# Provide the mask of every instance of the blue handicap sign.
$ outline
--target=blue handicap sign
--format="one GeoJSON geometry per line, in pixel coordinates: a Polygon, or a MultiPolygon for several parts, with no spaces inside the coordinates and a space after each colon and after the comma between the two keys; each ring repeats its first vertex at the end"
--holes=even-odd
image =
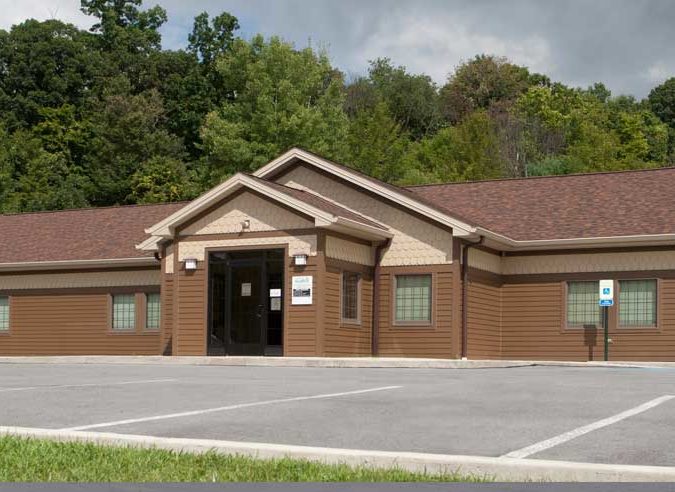
{"type": "Polygon", "coordinates": [[[613,300],[611,299],[604,299],[599,301],[599,305],[602,307],[606,307],[613,306],[613,300]]]}
{"type": "Polygon", "coordinates": [[[610,293],[610,288],[605,287],[604,289],[603,287],[603,295],[609,295],[610,293]]]}

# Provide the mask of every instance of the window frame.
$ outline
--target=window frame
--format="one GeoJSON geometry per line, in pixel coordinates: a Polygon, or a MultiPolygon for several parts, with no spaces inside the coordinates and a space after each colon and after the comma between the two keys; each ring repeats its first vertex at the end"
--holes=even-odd
{"type": "Polygon", "coordinates": [[[7,328],[0,328],[0,336],[4,336],[9,335],[12,327],[12,298],[10,295],[6,295],[0,294],[0,298],[7,298],[7,328]]]}
{"type": "Polygon", "coordinates": [[[615,317],[615,326],[618,331],[629,331],[633,330],[639,332],[659,330],[661,325],[661,309],[660,305],[661,301],[661,279],[650,277],[642,277],[638,278],[617,278],[614,282],[616,312],[615,317]],[[621,325],[620,314],[620,296],[621,282],[624,281],[654,281],[656,286],[655,312],[655,323],[651,325],[621,325]]]}
{"type": "Polygon", "coordinates": [[[593,282],[597,284],[599,290],[599,280],[591,279],[572,279],[563,281],[564,286],[563,291],[563,321],[562,319],[563,330],[570,330],[575,331],[587,329],[590,327],[594,327],[597,329],[601,329],[603,325],[602,312],[598,304],[599,318],[598,324],[569,324],[569,283],[593,282]]]}
{"type": "Polygon", "coordinates": [[[162,311],[162,305],[161,292],[157,291],[148,291],[143,293],[143,302],[144,306],[143,319],[143,330],[151,332],[157,332],[161,330],[162,311]],[[157,320],[157,327],[150,327],[148,322],[149,320],[149,308],[148,310],[149,304],[148,299],[150,295],[154,295],[158,296],[159,300],[159,310],[157,320]]]}
{"type": "Polygon", "coordinates": [[[339,304],[341,325],[360,326],[362,325],[362,283],[363,277],[361,273],[359,272],[347,270],[342,270],[340,274],[340,302],[339,304]],[[356,275],[357,279],[356,308],[357,318],[344,318],[344,286],[345,274],[356,275]]]}
{"type": "Polygon", "coordinates": [[[435,281],[435,276],[433,272],[415,271],[413,272],[398,272],[392,274],[391,299],[391,312],[392,326],[398,327],[429,328],[434,328],[435,312],[435,294],[436,290],[435,281]],[[429,319],[416,321],[414,320],[397,320],[397,297],[398,279],[401,277],[414,277],[429,277],[430,281],[429,286],[429,319]]]}
{"type": "Polygon", "coordinates": [[[109,332],[116,334],[136,334],[139,327],[139,303],[138,294],[133,292],[114,292],[109,294],[108,298],[109,300],[109,313],[108,317],[109,321],[109,332]],[[134,324],[132,328],[115,328],[114,315],[115,315],[114,302],[114,298],[117,296],[131,296],[134,301],[134,324]]]}

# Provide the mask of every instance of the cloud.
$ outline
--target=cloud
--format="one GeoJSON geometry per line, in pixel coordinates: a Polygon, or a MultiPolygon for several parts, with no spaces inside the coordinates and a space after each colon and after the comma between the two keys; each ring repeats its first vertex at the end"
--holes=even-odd
{"type": "MultiPolygon", "coordinates": [[[[170,48],[184,47],[195,15],[205,10],[214,15],[226,10],[238,17],[245,37],[260,32],[268,36],[277,34],[300,47],[310,44],[327,48],[334,64],[347,73],[364,73],[370,59],[388,55],[395,64],[406,65],[412,72],[425,72],[440,84],[460,61],[481,53],[497,54],[570,85],[584,87],[601,80],[615,93],[629,93],[643,98],[652,87],[675,74],[675,2],[671,0],[479,0],[274,0],[145,0],[146,7],[158,3],[168,9],[169,21],[162,29],[164,45],[170,48]]],[[[0,0],[3,13],[1,24],[4,28],[29,16],[39,18],[59,17],[87,28],[92,22],[79,12],[79,0],[0,0]]]]}

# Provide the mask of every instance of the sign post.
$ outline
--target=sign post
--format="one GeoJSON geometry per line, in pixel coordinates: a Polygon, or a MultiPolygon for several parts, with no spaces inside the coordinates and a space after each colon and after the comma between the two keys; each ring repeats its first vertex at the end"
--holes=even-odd
{"type": "Polygon", "coordinates": [[[603,313],[602,317],[603,321],[604,335],[604,360],[609,361],[609,343],[608,320],[608,315],[609,307],[614,304],[614,284],[613,280],[600,280],[599,285],[599,304],[602,308],[603,313]]]}

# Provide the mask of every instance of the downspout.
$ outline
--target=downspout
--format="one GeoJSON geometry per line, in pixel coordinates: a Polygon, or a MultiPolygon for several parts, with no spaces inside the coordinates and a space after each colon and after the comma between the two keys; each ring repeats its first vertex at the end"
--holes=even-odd
{"type": "Polygon", "coordinates": [[[468,253],[471,247],[481,245],[484,241],[484,236],[480,236],[479,240],[472,243],[466,242],[462,249],[461,267],[462,275],[462,296],[461,294],[462,303],[461,307],[462,311],[462,324],[461,328],[462,334],[461,359],[466,359],[468,356],[468,272],[469,268],[468,261],[468,253]]]}
{"type": "Polygon", "coordinates": [[[371,356],[377,356],[379,348],[379,333],[380,307],[380,279],[381,261],[383,252],[391,243],[391,238],[388,238],[387,240],[377,246],[375,252],[375,261],[373,278],[372,311],[371,342],[371,356]]]}

